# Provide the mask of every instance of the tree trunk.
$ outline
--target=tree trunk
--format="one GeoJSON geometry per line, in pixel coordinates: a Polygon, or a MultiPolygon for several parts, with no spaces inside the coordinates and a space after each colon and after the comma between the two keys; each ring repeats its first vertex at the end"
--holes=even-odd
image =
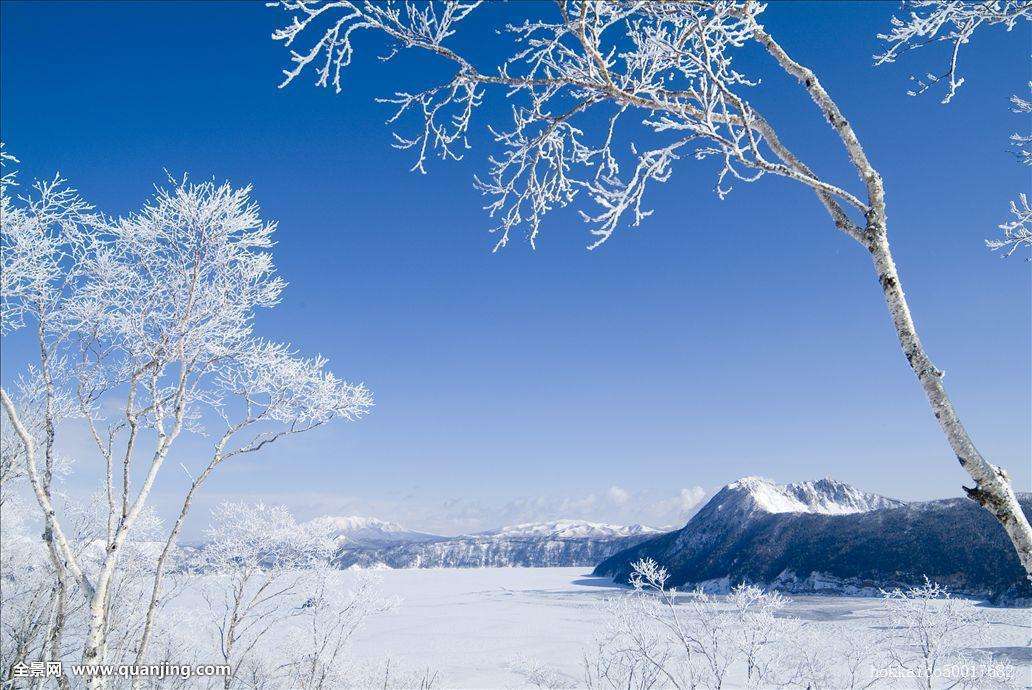
{"type": "Polygon", "coordinates": [[[66,568],[71,572],[88,600],[93,591],[92,585],[82,571],[67,539],[56,518],[56,514],[51,501],[40,479],[36,463],[36,452],[35,441],[22,422],[6,390],[0,387],[0,401],[24,446],[26,453],[26,475],[44,515],[46,527],[51,531],[52,541],[57,546],[66,568]]]}
{"type": "MultiPolygon", "coordinates": [[[[66,585],[62,567],[56,569],[55,593],[52,624],[48,635],[49,657],[50,662],[60,662],[62,658],[62,636],[66,619],[66,585]]],[[[58,678],[58,686],[63,690],[67,690],[70,686],[69,681],[63,670],[58,678]]],[[[52,539],[48,540],[48,548],[50,552],[52,561],[57,555],[52,539]]]]}
{"type": "Polygon", "coordinates": [[[1028,577],[1032,580],[1032,527],[1018,502],[1007,474],[1004,470],[987,462],[976,449],[960,421],[942,383],[943,373],[935,367],[924,350],[916,331],[892,256],[885,231],[876,228],[869,232],[868,247],[900,343],[906,358],[920,382],[935,416],[959,462],[976,483],[974,488],[963,487],[968,496],[989,511],[999,522],[1007,533],[1028,577]]]}
{"type": "MultiPolygon", "coordinates": [[[[755,28],[756,38],[785,71],[801,83],[839,137],[850,160],[867,190],[866,226],[862,238],[857,237],[835,205],[821,198],[838,227],[865,245],[870,252],[900,344],[928,399],[932,410],[959,462],[975,481],[975,488],[964,488],[968,496],[988,510],[1002,524],[1028,577],[1032,581],[1032,529],[1018,502],[1005,471],[987,462],[976,449],[964,429],[942,384],[942,372],[933,365],[922,346],[912,319],[891,254],[887,237],[887,218],[884,185],[881,177],[870,162],[853,128],[812,70],[791,58],[780,44],[758,24],[755,28]]],[[[798,159],[778,152],[786,164],[801,168],[798,159]]]]}
{"type": "MultiPolygon", "coordinates": [[[[184,499],[180,512],[158,558],[143,629],[137,651],[136,660],[137,665],[144,663],[144,658],[150,639],[165,571],[165,566],[169,555],[174,547],[192,503],[193,496],[222,458],[218,454],[215,461],[209,464],[192,484],[184,499]]],[[[133,690],[140,688],[142,679],[138,677],[133,682],[133,690]]]]}
{"type": "MultiPolygon", "coordinates": [[[[89,625],[87,638],[82,659],[83,665],[96,666],[104,663],[106,650],[105,638],[107,611],[106,603],[108,583],[108,579],[98,580],[97,588],[90,602],[89,611],[89,625]]],[[[92,690],[97,690],[106,687],[106,679],[99,673],[88,680],[88,687],[92,690]]]]}
{"type": "MultiPolygon", "coordinates": [[[[104,663],[106,652],[106,634],[108,626],[108,598],[111,582],[115,574],[120,555],[129,533],[135,524],[152,488],[158,472],[168,452],[170,440],[163,440],[160,444],[153,457],[150,468],[137,497],[124,520],[120,523],[112,543],[108,545],[107,553],[90,600],[89,615],[89,632],[84,649],[82,660],[84,665],[96,665],[104,663]]],[[[98,675],[92,678],[89,683],[90,690],[96,690],[107,686],[106,678],[98,675]]],[[[182,411],[177,412],[175,435],[182,424],[182,411]]]]}

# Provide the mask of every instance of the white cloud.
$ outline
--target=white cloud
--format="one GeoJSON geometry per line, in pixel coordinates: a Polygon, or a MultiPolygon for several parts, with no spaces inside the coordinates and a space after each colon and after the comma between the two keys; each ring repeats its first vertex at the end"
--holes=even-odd
{"type": "Polygon", "coordinates": [[[618,486],[614,485],[609,488],[606,493],[608,499],[613,503],[617,505],[625,505],[630,498],[630,495],[628,491],[618,486]]]}
{"type": "Polygon", "coordinates": [[[680,496],[682,510],[686,511],[690,511],[699,506],[703,499],[706,495],[706,491],[699,486],[695,486],[690,489],[681,489],[680,496]]]}

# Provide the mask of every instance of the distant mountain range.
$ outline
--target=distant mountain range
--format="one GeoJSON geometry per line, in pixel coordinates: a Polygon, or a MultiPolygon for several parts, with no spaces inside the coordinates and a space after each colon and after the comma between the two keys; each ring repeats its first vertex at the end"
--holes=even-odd
{"type": "Polygon", "coordinates": [[[467,567],[522,567],[593,566],[610,555],[660,534],[660,530],[640,525],[623,526],[574,520],[521,524],[476,534],[448,537],[412,532],[393,524],[366,518],[318,518],[322,525],[331,524],[337,526],[338,549],[335,561],[341,567],[369,567],[384,565],[392,568],[467,567]]]}
{"type": "MultiPolygon", "coordinates": [[[[830,479],[783,486],[755,477],[748,477],[724,486],[683,528],[638,543],[600,562],[594,573],[627,582],[633,562],[648,556],[669,569],[671,586],[706,588],[719,591],[744,581],[798,593],[876,594],[881,589],[920,583],[925,575],[958,593],[1011,601],[1032,597],[1032,590],[1003,531],[989,514],[971,501],[961,498],[909,503],[865,492],[830,479]]],[[[1018,496],[1026,514],[1032,514],[1032,494],[1018,496]]]]}
{"type": "MultiPolygon", "coordinates": [[[[322,517],[311,522],[337,539],[336,564],[340,567],[428,568],[597,566],[594,572],[627,583],[633,561],[651,557],[670,571],[670,585],[722,591],[739,582],[750,582],[794,593],[877,594],[883,589],[922,583],[924,576],[949,587],[952,592],[1010,602],[1032,599],[1032,591],[1003,531],[983,509],[965,498],[910,503],[867,492],[831,479],[783,485],[757,477],[746,477],[723,487],[680,529],[668,532],[640,525],[625,526],[574,520],[520,524],[480,533],[450,537],[411,530],[391,522],[365,517],[322,517]]],[[[1032,494],[1018,495],[1026,513],[1032,514],[1032,494]]]]}
{"type": "Polygon", "coordinates": [[[375,547],[398,542],[415,542],[434,541],[443,538],[437,535],[409,530],[396,523],[369,517],[349,516],[323,516],[307,523],[321,533],[325,533],[339,542],[345,542],[354,547],[362,546],[375,547]]]}

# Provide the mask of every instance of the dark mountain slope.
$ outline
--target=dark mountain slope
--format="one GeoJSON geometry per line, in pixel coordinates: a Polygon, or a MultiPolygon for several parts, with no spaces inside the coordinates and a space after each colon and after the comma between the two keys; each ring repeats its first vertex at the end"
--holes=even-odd
{"type": "MultiPolygon", "coordinates": [[[[1032,591],[1003,531],[991,516],[973,502],[960,498],[875,508],[861,512],[834,514],[807,512],[770,512],[756,499],[754,487],[738,487],[736,482],[720,492],[683,529],[640,543],[601,562],[594,572],[626,581],[634,561],[650,556],[671,571],[671,584],[678,587],[702,585],[719,589],[744,580],[795,592],[877,593],[878,589],[920,583],[925,575],[959,593],[1005,600],[1032,596],[1032,591]]],[[[1032,514],[1032,495],[1024,494],[1019,497],[1026,514],[1032,514]]]]}

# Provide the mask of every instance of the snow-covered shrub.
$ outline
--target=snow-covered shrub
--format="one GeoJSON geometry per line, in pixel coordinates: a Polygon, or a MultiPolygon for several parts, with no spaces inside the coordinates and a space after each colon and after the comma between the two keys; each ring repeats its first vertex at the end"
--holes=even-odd
{"type": "Polygon", "coordinates": [[[774,675],[774,667],[781,661],[780,648],[775,642],[785,637],[792,622],[777,615],[788,602],[780,594],[745,585],[735,587],[726,597],[714,597],[700,590],[683,593],[667,586],[668,573],[651,558],[633,563],[632,593],[603,603],[605,625],[585,663],[587,685],[594,688],[722,687],[733,669],[740,666],[751,683],[774,675]]]}

